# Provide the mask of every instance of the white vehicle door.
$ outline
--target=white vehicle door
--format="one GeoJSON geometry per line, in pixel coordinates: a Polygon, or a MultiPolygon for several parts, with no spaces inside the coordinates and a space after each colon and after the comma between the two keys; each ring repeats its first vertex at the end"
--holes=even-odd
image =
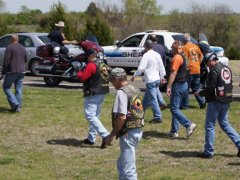
{"type": "Polygon", "coordinates": [[[144,34],[140,34],[142,35],[134,35],[124,40],[117,45],[112,49],[105,50],[105,55],[108,57],[107,62],[109,66],[114,67],[124,67],[137,68],[141,59],[142,55],[142,47],[140,47],[141,42],[144,36],[144,34]]]}

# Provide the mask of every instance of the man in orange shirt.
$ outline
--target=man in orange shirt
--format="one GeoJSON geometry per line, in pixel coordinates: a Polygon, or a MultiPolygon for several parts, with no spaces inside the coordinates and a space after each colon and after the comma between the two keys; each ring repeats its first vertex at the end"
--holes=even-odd
{"type": "Polygon", "coordinates": [[[187,78],[188,74],[187,67],[187,61],[185,57],[183,55],[182,46],[180,41],[175,41],[172,45],[172,51],[174,55],[174,56],[171,63],[171,71],[167,87],[167,94],[170,98],[170,108],[172,116],[172,121],[171,130],[165,134],[169,137],[178,138],[179,123],[185,127],[186,129],[186,138],[188,138],[192,134],[196,127],[196,124],[193,123],[181,112],[180,107],[182,98],[187,94],[188,94],[188,87],[187,78]]]}
{"type": "MultiPolygon", "coordinates": [[[[200,65],[202,61],[203,57],[203,55],[199,47],[191,42],[190,39],[191,39],[190,34],[184,34],[184,37],[183,42],[184,42],[184,46],[183,50],[185,55],[188,60],[189,77],[188,84],[188,88],[192,90],[193,93],[197,92],[201,88],[200,85],[200,65]]],[[[206,103],[204,98],[198,95],[195,95],[195,97],[198,102],[201,109],[206,107],[206,103]]],[[[188,108],[189,104],[189,97],[187,94],[183,99],[182,104],[182,108],[188,108]]]]}

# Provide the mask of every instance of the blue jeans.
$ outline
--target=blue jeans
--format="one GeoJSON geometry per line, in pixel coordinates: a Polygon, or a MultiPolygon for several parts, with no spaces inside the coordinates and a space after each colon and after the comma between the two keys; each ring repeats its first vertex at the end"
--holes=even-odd
{"type": "MultiPolygon", "coordinates": [[[[189,76],[188,89],[192,88],[191,89],[193,93],[194,93],[198,91],[201,87],[200,80],[200,74],[190,74],[189,76]]],[[[188,108],[189,106],[189,94],[188,94],[186,95],[185,95],[182,101],[182,104],[181,104],[183,108],[188,108]]],[[[205,103],[205,102],[204,98],[198,95],[197,97],[195,94],[195,97],[200,107],[204,105],[205,103]]]]}
{"type": "Polygon", "coordinates": [[[135,151],[138,144],[142,137],[142,129],[140,128],[136,128],[128,130],[127,134],[124,135],[120,137],[119,143],[120,149],[120,156],[117,161],[117,165],[119,176],[119,180],[127,180],[125,179],[132,180],[137,180],[136,165],[136,158],[135,151]]]}
{"type": "Polygon", "coordinates": [[[101,110],[101,106],[105,98],[105,94],[96,94],[98,95],[89,96],[85,97],[84,108],[85,106],[85,116],[89,123],[89,129],[88,140],[92,142],[95,142],[96,138],[97,133],[98,134],[103,138],[104,138],[109,135],[109,133],[105,128],[99,119],[100,114],[101,110]]]}
{"type": "Polygon", "coordinates": [[[213,156],[214,154],[214,150],[215,130],[215,123],[217,119],[221,128],[228,136],[234,143],[239,149],[240,147],[240,137],[238,133],[233,129],[228,120],[228,115],[229,104],[227,103],[212,102],[208,104],[206,112],[205,133],[205,140],[204,153],[207,155],[213,156]]]}
{"type": "Polygon", "coordinates": [[[17,106],[21,107],[22,105],[22,86],[24,77],[24,73],[6,73],[3,84],[3,89],[7,97],[9,103],[11,107],[12,108],[16,108],[17,106]],[[11,87],[14,82],[15,90],[15,94],[11,91],[11,87]]]}
{"type": "Polygon", "coordinates": [[[186,128],[187,128],[193,123],[181,112],[180,107],[180,105],[182,101],[182,99],[188,92],[188,86],[187,82],[183,82],[185,83],[174,83],[172,86],[172,90],[171,88],[172,94],[170,100],[170,108],[172,116],[172,123],[171,132],[176,133],[174,132],[178,132],[179,128],[179,123],[180,123],[186,128]]]}
{"type": "Polygon", "coordinates": [[[163,98],[162,93],[159,91],[161,90],[157,91],[157,97],[160,108],[161,106],[166,104],[166,103],[163,98]]]}
{"type": "Polygon", "coordinates": [[[146,89],[143,100],[143,109],[146,110],[149,104],[153,111],[154,117],[155,118],[160,118],[160,119],[162,118],[162,114],[158,103],[157,94],[160,93],[159,87],[160,83],[160,80],[159,80],[149,83],[146,84],[146,89]]]}

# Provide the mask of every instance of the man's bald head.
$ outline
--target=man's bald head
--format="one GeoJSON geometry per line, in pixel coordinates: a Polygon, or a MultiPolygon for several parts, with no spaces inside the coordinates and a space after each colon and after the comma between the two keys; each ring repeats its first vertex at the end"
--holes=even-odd
{"type": "Polygon", "coordinates": [[[12,41],[12,43],[18,42],[18,35],[17,34],[13,34],[11,35],[12,41]]]}

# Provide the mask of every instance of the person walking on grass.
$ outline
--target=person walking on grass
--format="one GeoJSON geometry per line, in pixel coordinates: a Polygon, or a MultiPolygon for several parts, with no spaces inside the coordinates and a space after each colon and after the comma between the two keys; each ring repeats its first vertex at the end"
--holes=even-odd
{"type": "Polygon", "coordinates": [[[196,127],[196,124],[193,123],[181,112],[180,107],[182,98],[188,93],[188,89],[187,78],[188,74],[187,67],[187,61],[183,54],[182,45],[180,41],[175,41],[172,45],[172,49],[174,56],[171,63],[171,72],[169,78],[169,80],[167,86],[167,94],[170,98],[170,108],[172,116],[172,122],[171,126],[172,126],[170,131],[165,134],[169,137],[177,138],[178,136],[179,124],[180,122],[186,129],[186,138],[189,138],[192,134],[196,127]]]}
{"type": "Polygon", "coordinates": [[[152,108],[154,116],[152,120],[149,121],[149,123],[162,123],[162,114],[159,105],[157,97],[157,94],[160,93],[159,86],[161,80],[161,82],[165,82],[164,77],[166,73],[165,70],[160,54],[153,50],[153,43],[151,40],[147,40],[144,46],[145,48],[145,52],[139,65],[137,71],[136,71],[131,79],[133,82],[136,76],[141,76],[143,72],[144,74],[144,80],[146,84],[146,89],[143,100],[143,109],[146,110],[149,106],[152,108]]]}
{"type": "MultiPolygon", "coordinates": [[[[191,42],[191,38],[190,34],[186,33],[185,35],[184,33],[184,40],[183,38],[184,45],[183,50],[186,57],[188,61],[189,76],[188,83],[188,89],[192,88],[191,89],[193,93],[197,92],[201,87],[200,80],[200,65],[203,59],[203,55],[199,47],[191,42]]],[[[200,107],[200,109],[204,109],[206,107],[206,103],[204,98],[198,95],[195,95],[195,97],[200,107]]],[[[184,96],[182,102],[181,107],[182,109],[186,109],[189,108],[189,92],[188,94],[184,96]]]]}
{"type": "Polygon", "coordinates": [[[205,142],[204,151],[196,156],[198,157],[205,158],[213,158],[214,154],[215,129],[215,124],[217,120],[221,128],[228,136],[234,143],[238,149],[237,157],[240,157],[240,137],[238,133],[233,128],[229,122],[228,117],[228,112],[230,105],[231,100],[232,102],[232,91],[233,87],[232,82],[232,73],[229,67],[219,62],[216,53],[209,53],[206,58],[206,64],[211,69],[207,77],[206,83],[206,87],[202,90],[200,92],[196,92],[195,94],[206,97],[207,105],[206,115],[205,128],[205,142]]]}
{"type": "Polygon", "coordinates": [[[105,141],[106,137],[110,134],[107,130],[103,125],[99,119],[102,104],[104,100],[107,93],[109,93],[109,83],[107,67],[103,62],[98,62],[98,60],[96,60],[96,53],[94,49],[91,49],[86,52],[87,56],[88,55],[86,67],[81,71],[78,71],[77,75],[81,82],[83,82],[83,91],[85,100],[84,102],[84,106],[85,116],[89,123],[89,130],[88,137],[82,141],[84,144],[93,145],[96,139],[96,135],[99,134],[102,138],[102,143],[100,147],[102,149],[106,148],[105,141]]]}
{"type": "Polygon", "coordinates": [[[23,85],[22,87],[24,76],[25,68],[25,64],[27,61],[27,54],[25,48],[19,43],[18,42],[19,38],[16,34],[12,34],[11,37],[11,44],[7,46],[6,51],[4,56],[3,67],[3,74],[5,74],[3,85],[3,90],[6,95],[11,109],[9,110],[12,112],[20,112],[22,105],[22,97],[23,85]],[[10,90],[13,83],[15,88],[15,93],[14,93],[10,90]]]}
{"type": "Polygon", "coordinates": [[[116,95],[114,104],[112,112],[112,123],[113,129],[110,134],[106,140],[106,144],[110,145],[114,137],[119,138],[120,154],[118,159],[117,164],[119,179],[124,180],[126,179],[137,180],[136,165],[136,148],[142,137],[142,127],[144,124],[144,111],[142,105],[142,100],[139,89],[129,84],[127,80],[127,75],[124,69],[120,68],[115,68],[111,71],[110,80],[117,91],[117,95],[116,95]]]}

